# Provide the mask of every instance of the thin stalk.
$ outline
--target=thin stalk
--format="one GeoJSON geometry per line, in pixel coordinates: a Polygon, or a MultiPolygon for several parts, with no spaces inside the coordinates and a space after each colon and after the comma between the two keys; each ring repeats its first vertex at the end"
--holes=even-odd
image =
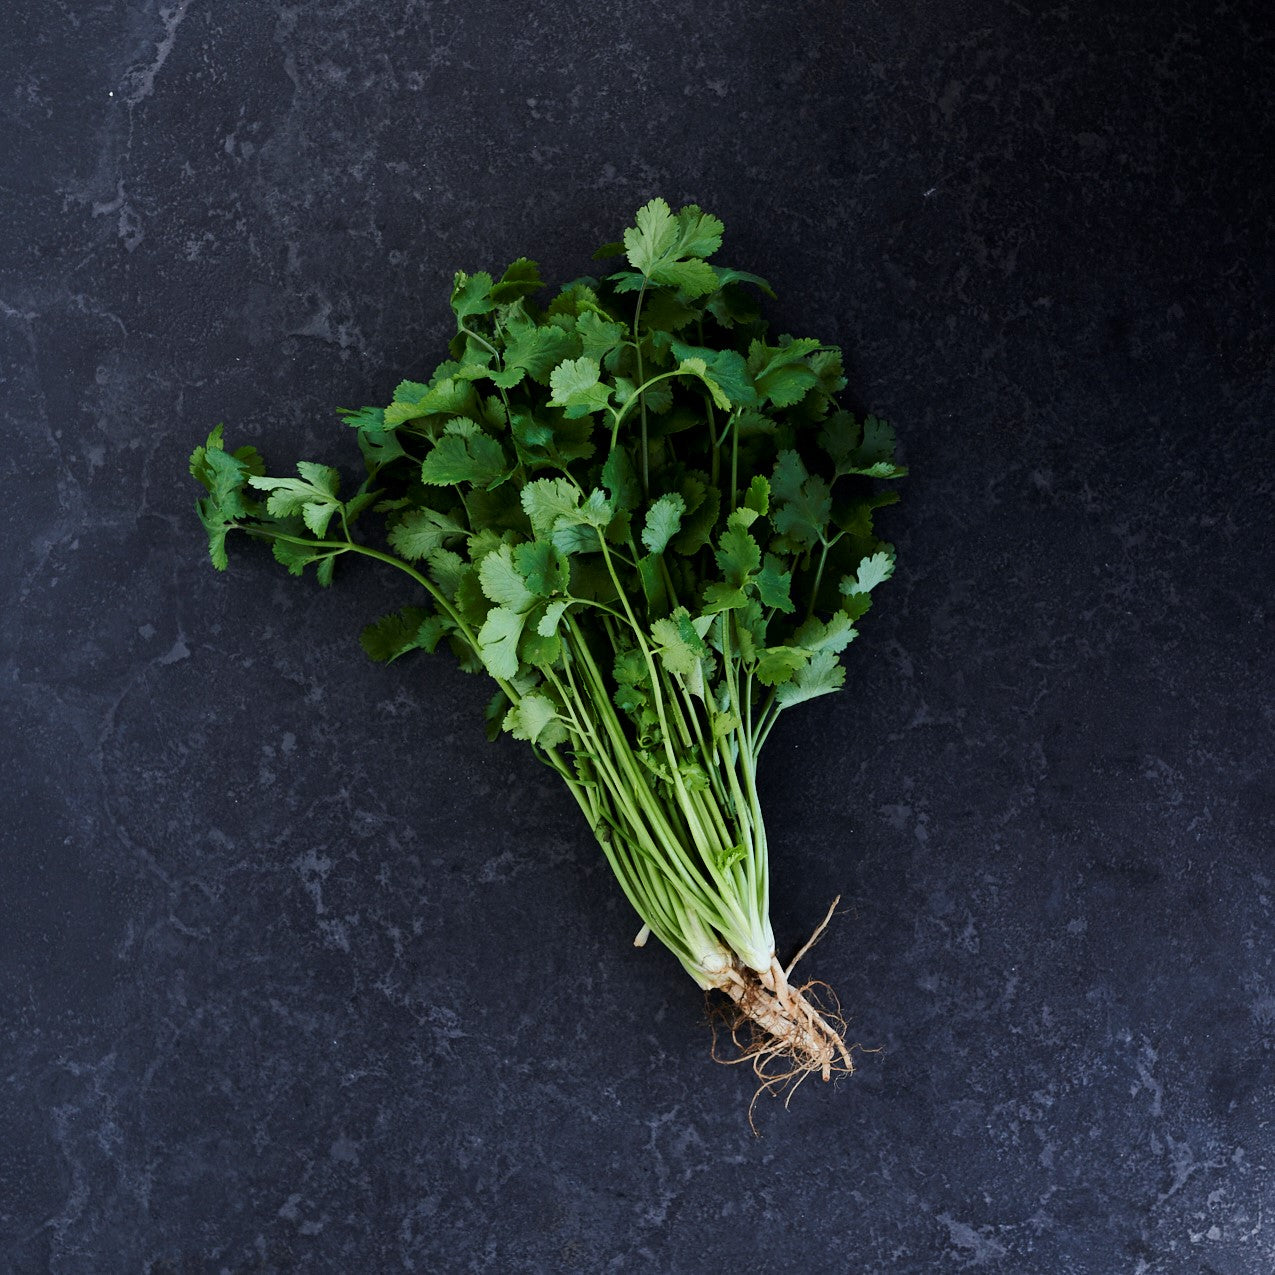
{"type": "MultiPolygon", "coordinates": [[[[709,853],[696,854],[697,863],[688,856],[688,846],[709,850],[713,843],[700,810],[684,789],[675,809],[685,823],[680,833],[668,824],[666,810],[639,769],[609,701],[607,690],[578,625],[571,621],[572,646],[590,680],[589,700],[606,730],[608,747],[601,748],[593,758],[618,801],[627,802],[626,787],[643,811],[644,819],[637,823],[655,848],[663,849],[657,860],[689,908],[724,937],[734,950],[757,954],[759,925],[734,888],[734,880],[719,869],[709,853]]],[[[676,792],[681,778],[675,768],[671,778],[676,792]]]]}
{"type": "MultiPolygon", "coordinates": [[[[672,734],[666,712],[662,681],[653,656],[614,569],[604,536],[599,538],[606,565],[619,594],[647,666],[651,681],[654,706],[660,723],[666,757],[670,773],[670,780],[689,831],[693,834],[697,831],[703,836],[703,830],[695,816],[694,805],[686,788],[673,748],[672,734]]],[[[719,889],[726,884],[726,877],[709,855],[705,855],[706,867],[710,876],[717,884],[719,889]]],[[[746,919],[740,914],[738,919],[746,924],[746,919]]]]}
{"type": "MultiPolygon", "coordinates": [[[[640,397],[642,461],[642,482],[644,498],[649,498],[649,475],[648,430],[646,407],[643,390],[639,388],[634,397],[640,397]]],[[[645,279],[639,291],[636,304],[633,327],[637,364],[637,380],[640,387],[643,383],[644,377],[640,329],[640,315],[647,285],[645,279]]],[[[618,417],[614,429],[618,430],[618,417]]]]}

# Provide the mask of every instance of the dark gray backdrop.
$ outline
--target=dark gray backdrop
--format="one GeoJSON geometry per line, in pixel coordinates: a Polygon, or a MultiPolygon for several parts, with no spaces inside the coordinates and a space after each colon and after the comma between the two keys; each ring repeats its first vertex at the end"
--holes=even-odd
{"type": "Polygon", "coordinates": [[[642,4],[363,0],[284,6],[201,0],[19,3],[2,16],[0,640],[0,1265],[15,1272],[482,1271],[963,1271],[1258,1275],[1275,1267],[1271,730],[1272,376],[1269,27],[1256,4],[642,4]],[[482,739],[483,686],[442,658],[375,668],[355,646],[361,623],[402,600],[394,582],[358,568],[327,594],[248,549],[218,578],[203,560],[185,457],[215,421],[275,458],[356,459],[332,406],[375,403],[440,357],[450,273],[536,255],[549,278],[570,278],[651,194],[700,202],[727,222],[723,258],[777,283],[776,325],[845,345],[854,404],[895,421],[914,472],[887,524],[901,564],[850,653],[847,691],[784,720],[765,762],[777,933],[791,952],[839,891],[850,905],[808,963],[836,987],[869,1054],[855,1079],[758,1106],[759,1139],[747,1127],[748,1075],[710,1062],[703,1002],[669,957],[629,946],[635,927],[568,797],[517,743],[482,739]]]}

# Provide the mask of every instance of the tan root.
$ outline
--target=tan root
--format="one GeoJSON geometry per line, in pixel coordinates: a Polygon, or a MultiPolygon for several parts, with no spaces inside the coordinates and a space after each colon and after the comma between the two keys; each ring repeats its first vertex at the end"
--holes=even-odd
{"type": "Polygon", "coordinates": [[[762,973],[736,963],[723,972],[716,987],[730,998],[732,1005],[725,1015],[731,1040],[739,1052],[735,1057],[721,1057],[714,1041],[714,1059],[727,1064],[750,1063],[759,1082],[749,1113],[762,1093],[786,1093],[786,1101],[803,1081],[816,1072],[827,1082],[835,1075],[850,1075],[854,1070],[852,1051],[860,1046],[846,1044],[847,1025],[830,987],[814,980],[798,986],[789,981],[794,967],[824,933],[840,899],[836,899],[826,917],[786,969],[774,956],[768,969],[762,973]],[[831,1008],[822,1003],[821,997],[831,1001],[831,1008]]]}

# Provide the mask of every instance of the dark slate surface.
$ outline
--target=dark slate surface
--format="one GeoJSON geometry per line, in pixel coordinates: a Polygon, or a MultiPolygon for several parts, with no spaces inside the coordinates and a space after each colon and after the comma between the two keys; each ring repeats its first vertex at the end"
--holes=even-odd
{"type": "Polygon", "coordinates": [[[1259,5],[925,5],[510,5],[441,0],[263,5],[207,0],[18,3],[4,13],[0,369],[3,381],[0,734],[0,1266],[14,1272],[913,1271],[1258,1275],[1275,1268],[1275,883],[1271,785],[1272,400],[1270,27],[1259,5]],[[781,323],[846,345],[856,402],[897,422],[914,474],[890,523],[902,566],[849,659],[848,689],[776,732],[764,780],[776,857],[775,928],[791,951],[841,891],[852,905],[809,961],[839,991],[868,1054],[856,1079],[759,1106],[760,1139],[748,1131],[748,1076],[710,1062],[702,1001],[668,957],[629,946],[634,927],[565,793],[513,741],[483,742],[480,685],[441,659],[377,669],[354,646],[360,623],[400,597],[370,570],[326,594],[247,551],[221,579],[203,561],[184,458],[217,419],[276,457],[355,458],[331,405],[385,401],[398,376],[431,368],[444,338],[449,274],[530,252],[561,280],[654,193],[700,201],[727,221],[725,259],[773,278],[781,323]]]}

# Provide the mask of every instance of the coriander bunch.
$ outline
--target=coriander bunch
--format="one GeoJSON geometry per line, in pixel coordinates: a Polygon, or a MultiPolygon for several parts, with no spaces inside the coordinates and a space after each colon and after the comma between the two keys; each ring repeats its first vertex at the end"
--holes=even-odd
{"type": "Polygon", "coordinates": [[[293,476],[269,476],[255,448],[226,449],[219,426],[191,458],[191,471],[208,493],[198,504],[214,565],[224,570],[230,532],[266,541],[286,569],[330,585],[338,558],[360,556],[394,567],[409,584],[407,605],[370,625],[361,638],[368,655],[386,662],[446,645],[466,670],[490,676],[496,688],[486,713],[490,732],[509,731],[563,778],[641,923],[638,943],[654,934],[701,988],[724,991],[750,1037],[746,1049],[764,1082],[851,1069],[839,1022],[778,961],[769,917],[770,865],[756,773],[762,749],[783,712],[843,685],[842,655],[895,558],[874,532],[874,513],[897,498],[893,430],[875,417],[860,419],[836,403],[845,382],[840,351],[815,339],[769,338],[758,299],[773,294],[763,278],[713,264],[723,223],[692,205],[675,212],[657,198],[595,260],[623,257],[621,269],[572,281],[544,304],[537,265],[521,258],[499,275],[457,273],[451,301],[457,328],[446,360],[425,380],[403,380],[389,405],[341,411],[360,448],[367,477],[344,495],[337,469],[303,460],[293,476]]]}

